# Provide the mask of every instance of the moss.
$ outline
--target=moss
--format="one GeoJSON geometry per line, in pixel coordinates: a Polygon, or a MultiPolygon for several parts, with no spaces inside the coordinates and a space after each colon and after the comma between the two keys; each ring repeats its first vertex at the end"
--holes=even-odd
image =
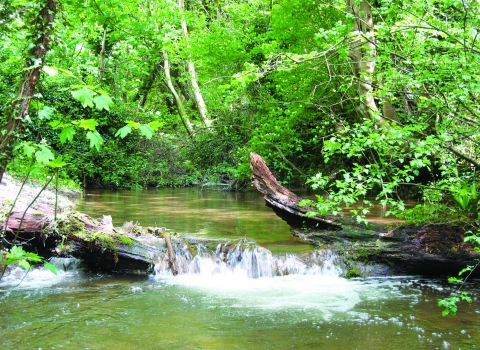
{"type": "Polygon", "coordinates": [[[115,232],[109,233],[91,230],[97,226],[96,222],[87,216],[76,212],[75,214],[59,218],[56,222],[52,222],[46,230],[48,232],[56,232],[62,237],[62,241],[57,246],[60,252],[68,252],[69,246],[64,244],[67,237],[71,238],[74,236],[83,241],[87,242],[101,248],[102,251],[108,251],[112,253],[116,262],[118,259],[118,252],[120,244],[131,247],[135,243],[133,239],[115,232]]]}
{"type": "Polygon", "coordinates": [[[120,241],[121,243],[130,247],[131,247],[133,243],[133,239],[130,238],[122,235],[121,234],[117,234],[116,236],[120,241]]]}
{"type": "Polygon", "coordinates": [[[379,254],[383,253],[383,249],[373,248],[370,249],[362,247],[360,247],[354,251],[353,254],[354,259],[359,260],[365,263],[367,263],[373,260],[373,261],[377,260],[379,254]]]}
{"type": "Polygon", "coordinates": [[[76,216],[73,215],[69,217],[65,217],[64,219],[57,220],[57,228],[59,233],[63,235],[68,234],[72,234],[80,237],[84,237],[87,233],[85,225],[81,220],[76,217],[76,216]]]}
{"type": "Polygon", "coordinates": [[[352,269],[350,270],[345,274],[345,278],[349,279],[351,278],[360,277],[361,275],[360,276],[360,271],[357,269],[352,269]]]}
{"type": "Polygon", "coordinates": [[[100,244],[103,250],[111,250],[115,252],[118,252],[118,247],[117,245],[118,241],[113,237],[107,234],[98,232],[96,232],[92,234],[91,240],[94,240],[96,244],[100,244]]]}

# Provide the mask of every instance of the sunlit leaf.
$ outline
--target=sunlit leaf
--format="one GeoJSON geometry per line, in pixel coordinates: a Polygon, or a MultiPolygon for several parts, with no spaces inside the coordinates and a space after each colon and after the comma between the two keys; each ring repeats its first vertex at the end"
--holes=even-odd
{"type": "Polygon", "coordinates": [[[94,131],[99,124],[98,123],[95,119],[82,119],[78,121],[78,123],[79,127],[85,130],[89,130],[94,131]]]}
{"type": "Polygon", "coordinates": [[[33,155],[36,149],[36,148],[29,143],[23,143],[19,146],[22,148],[23,152],[23,154],[29,158],[33,155]]]}
{"type": "Polygon", "coordinates": [[[30,270],[31,268],[31,266],[28,261],[24,260],[19,260],[18,263],[18,265],[26,270],[30,270]]]}
{"type": "Polygon", "coordinates": [[[48,121],[48,125],[52,127],[54,129],[62,128],[71,124],[66,124],[62,122],[59,120],[53,120],[49,122],[48,121]]]}
{"type": "Polygon", "coordinates": [[[151,139],[155,132],[155,130],[148,124],[141,124],[139,130],[140,128],[140,131],[141,135],[145,136],[147,139],[151,139]]]}
{"type": "Polygon", "coordinates": [[[137,129],[139,128],[141,124],[137,122],[131,121],[127,121],[127,125],[133,129],[137,129]]]}
{"type": "Polygon", "coordinates": [[[31,262],[38,263],[42,261],[43,259],[42,257],[35,253],[29,252],[25,252],[25,256],[26,260],[30,261],[31,262]]]}
{"type": "Polygon", "coordinates": [[[59,168],[63,167],[68,164],[64,162],[62,156],[60,156],[56,158],[49,163],[48,166],[52,168],[59,168]]]}
{"type": "Polygon", "coordinates": [[[44,65],[42,68],[42,69],[46,74],[50,76],[54,76],[58,74],[58,71],[55,69],[49,66],[44,65]]]}
{"type": "Polygon", "coordinates": [[[59,135],[60,140],[62,144],[68,141],[72,142],[73,141],[73,137],[76,132],[73,127],[69,126],[70,127],[63,128],[60,134],[59,135]]]}
{"type": "Polygon", "coordinates": [[[36,160],[41,164],[47,164],[52,160],[55,158],[53,152],[47,147],[43,145],[42,145],[40,150],[39,150],[36,152],[35,153],[36,160]]]}
{"type": "Polygon", "coordinates": [[[45,106],[44,105],[42,109],[38,111],[38,118],[41,119],[50,119],[50,118],[54,112],[54,111],[51,107],[45,106]]]}
{"type": "Polygon", "coordinates": [[[96,147],[97,151],[100,151],[100,148],[104,141],[100,134],[95,130],[96,131],[91,131],[87,132],[86,137],[89,141],[90,139],[90,148],[96,147]]]}
{"type": "Polygon", "coordinates": [[[81,88],[83,89],[76,90],[71,92],[72,96],[81,103],[84,108],[88,106],[93,108],[94,106],[94,100],[93,98],[95,94],[95,92],[88,88],[81,88]]]}
{"type": "Polygon", "coordinates": [[[102,94],[100,95],[98,95],[93,98],[95,105],[96,109],[100,110],[105,109],[105,110],[109,111],[110,106],[113,105],[113,101],[112,100],[109,96],[102,94]]]}
{"type": "Polygon", "coordinates": [[[120,136],[122,139],[128,135],[132,130],[128,125],[125,125],[125,126],[121,128],[116,132],[115,137],[120,136]]]}
{"type": "Polygon", "coordinates": [[[156,131],[163,126],[163,123],[159,121],[155,121],[157,120],[153,121],[147,124],[154,130],[155,131],[156,131]]]}
{"type": "Polygon", "coordinates": [[[14,260],[23,259],[24,255],[25,257],[25,252],[21,246],[13,246],[10,251],[6,254],[6,258],[10,260],[14,260]]]}
{"type": "Polygon", "coordinates": [[[48,262],[44,262],[44,266],[45,270],[49,271],[55,274],[55,275],[59,272],[59,268],[56,266],[48,262]]]}

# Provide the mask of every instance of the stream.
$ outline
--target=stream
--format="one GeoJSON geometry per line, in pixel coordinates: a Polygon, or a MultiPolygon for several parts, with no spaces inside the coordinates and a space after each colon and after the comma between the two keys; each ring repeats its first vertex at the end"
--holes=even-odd
{"type": "MultiPolygon", "coordinates": [[[[159,261],[152,276],[116,276],[96,274],[82,270],[80,261],[73,259],[54,262],[65,268],[57,275],[38,269],[27,274],[19,268],[0,281],[0,344],[3,349],[477,349],[480,343],[480,301],[475,297],[472,304],[460,304],[457,317],[443,317],[437,303],[439,299],[447,297],[454,288],[442,279],[429,279],[419,276],[347,279],[339,277],[343,272],[335,263],[337,258],[334,252],[321,250],[303,243],[291,235],[289,227],[266,206],[262,197],[256,193],[232,193],[189,188],[140,191],[99,191],[88,193],[78,205],[78,209],[94,217],[112,214],[114,226],[120,226],[127,220],[144,226],[161,226],[189,236],[219,240],[217,251],[205,252],[200,245],[186,261],[181,274],[174,277],[159,261]],[[221,250],[222,242],[230,242],[235,248],[226,253],[221,250]]],[[[466,287],[476,296],[480,291],[479,284],[469,282],[466,287]]]]}

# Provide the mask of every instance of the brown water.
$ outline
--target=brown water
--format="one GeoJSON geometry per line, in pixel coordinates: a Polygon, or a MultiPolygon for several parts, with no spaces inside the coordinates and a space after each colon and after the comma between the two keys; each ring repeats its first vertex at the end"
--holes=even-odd
{"type": "Polygon", "coordinates": [[[264,199],[257,192],[236,193],[206,190],[201,191],[197,188],[171,189],[166,189],[135,191],[94,191],[87,193],[79,204],[77,209],[94,217],[100,217],[104,215],[112,215],[114,226],[120,226],[126,221],[138,222],[143,227],[153,226],[164,227],[181,233],[211,238],[237,239],[246,237],[269,249],[274,253],[284,253],[289,252],[296,253],[313,249],[310,245],[304,244],[291,234],[289,226],[275,215],[271,209],[266,207],[264,199]]]}
{"type": "MultiPolygon", "coordinates": [[[[480,302],[476,297],[471,305],[461,303],[457,317],[443,317],[437,305],[438,299],[448,296],[453,287],[440,280],[425,279],[415,276],[345,280],[332,273],[317,272],[255,279],[233,273],[184,274],[179,276],[157,275],[148,278],[94,275],[75,268],[55,276],[46,271],[36,270],[28,274],[18,288],[12,289],[25,276],[21,269],[0,282],[0,349],[340,349],[477,349],[480,343],[480,302]]],[[[130,192],[96,192],[86,197],[80,208],[95,217],[112,214],[116,226],[125,221],[138,221],[144,226],[164,226],[184,233],[213,237],[239,238],[247,236],[281,253],[313,249],[290,237],[289,228],[264,206],[263,199],[254,193],[238,194],[211,192],[199,193],[191,189],[130,192]]],[[[477,284],[469,284],[465,287],[476,296],[480,291],[477,284]]]]}

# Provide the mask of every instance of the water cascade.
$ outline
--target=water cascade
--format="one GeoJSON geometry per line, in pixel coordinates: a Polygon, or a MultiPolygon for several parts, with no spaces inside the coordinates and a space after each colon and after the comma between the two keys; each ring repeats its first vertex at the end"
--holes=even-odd
{"type": "MultiPolygon", "coordinates": [[[[175,260],[179,274],[192,274],[207,275],[226,274],[256,279],[261,278],[270,278],[275,276],[298,275],[327,275],[333,277],[339,277],[343,272],[338,263],[338,256],[329,250],[323,250],[315,251],[299,256],[292,254],[287,254],[283,256],[273,256],[269,250],[253,243],[242,240],[238,242],[219,243],[215,249],[209,249],[207,245],[199,242],[195,247],[196,253],[192,254],[191,250],[187,244],[176,242],[175,247],[175,260]]],[[[172,274],[168,261],[168,255],[166,251],[155,266],[154,272],[155,276],[168,276],[172,274]]]]}

